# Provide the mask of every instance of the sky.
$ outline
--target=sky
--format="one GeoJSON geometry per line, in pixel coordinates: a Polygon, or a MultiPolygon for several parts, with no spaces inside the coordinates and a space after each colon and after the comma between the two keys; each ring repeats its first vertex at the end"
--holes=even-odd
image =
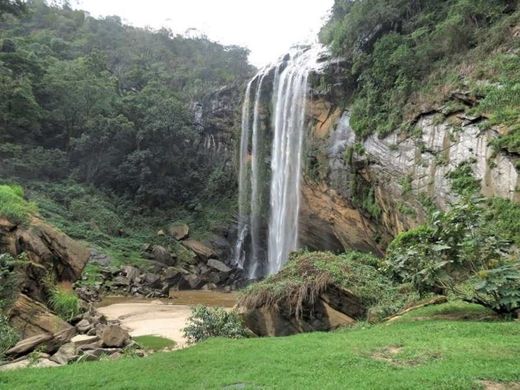
{"type": "Polygon", "coordinates": [[[288,50],[294,44],[311,42],[316,39],[317,33],[325,21],[334,0],[179,0],[76,0],[71,2],[73,7],[85,10],[95,17],[117,15],[127,24],[135,26],[157,28],[166,27],[172,29],[175,33],[184,34],[188,29],[195,28],[210,39],[226,45],[236,44],[251,49],[250,62],[259,67],[274,61],[288,50]]]}

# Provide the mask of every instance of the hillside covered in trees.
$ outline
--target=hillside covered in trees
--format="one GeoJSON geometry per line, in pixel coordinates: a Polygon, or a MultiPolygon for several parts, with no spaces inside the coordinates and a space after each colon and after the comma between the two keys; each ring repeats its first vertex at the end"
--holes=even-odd
{"type": "MultiPolygon", "coordinates": [[[[520,387],[520,0],[334,0],[315,43],[292,46],[287,53],[256,71],[248,62],[249,49],[157,30],[128,26],[117,16],[96,18],[63,2],[0,0],[0,384],[15,388],[102,388],[315,389],[465,389],[506,390],[520,387]]],[[[303,14],[266,0],[262,6],[278,14],[254,32],[266,41],[264,27],[295,27],[312,3],[293,0],[303,14]]],[[[161,11],[187,11],[188,3],[163,1],[161,11]]],[[[242,11],[222,1],[220,12],[242,11]]],[[[128,8],[149,6],[128,1],[128,8]]],[[[246,34],[239,22],[233,31],[246,34]]],[[[259,16],[246,10],[244,19],[259,16]]]]}
{"type": "Polygon", "coordinates": [[[216,167],[204,165],[198,149],[202,134],[195,128],[193,105],[210,92],[220,87],[242,81],[250,75],[251,69],[247,62],[248,50],[238,47],[226,47],[203,38],[191,39],[173,35],[169,30],[153,31],[125,26],[118,17],[96,19],[81,11],[46,5],[42,0],[27,2],[26,11],[18,18],[5,14],[0,23],[0,70],[1,88],[0,111],[1,175],[26,180],[71,180],[92,185],[149,207],[167,206],[192,200],[201,194],[216,167]]]}

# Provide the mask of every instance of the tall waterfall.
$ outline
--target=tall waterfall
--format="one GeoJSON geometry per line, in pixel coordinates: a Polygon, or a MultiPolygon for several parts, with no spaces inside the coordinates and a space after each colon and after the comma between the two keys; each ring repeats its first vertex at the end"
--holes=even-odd
{"type": "Polygon", "coordinates": [[[264,68],[248,83],[243,105],[240,156],[239,193],[239,216],[238,237],[235,250],[235,263],[247,271],[249,278],[253,279],[277,272],[287,260],[290,252],[298,248],[298,222],[300,203],[300,186],[303,142],[306,122],[306,106],[308,90],[308,77],[310,72],[318,68],[318,61],[322,48],[318,46],[295,49],[276,64],[264,68]]]}

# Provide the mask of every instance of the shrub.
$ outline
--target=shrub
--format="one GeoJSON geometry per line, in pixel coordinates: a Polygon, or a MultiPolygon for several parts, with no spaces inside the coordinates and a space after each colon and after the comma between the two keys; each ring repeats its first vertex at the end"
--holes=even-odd
{"type": "Polygon", "coordinates": [[[515,261],[508,262],[493,269],[483,270],[477,274],[477,278],[474,282],[474,287],[475,291],[473,300],[485,306],[490,308],[496,312],[507,314],[512,313],[516,310],[520,309],[520,258],[515,261]]]}
{"type": "Polygon", "coordinates": [[[80,302],[79,298],[75,295],[71,288],[63,285],[59,285],[57,286],[53,286],[50,291],[49,303],[51,307],[60,317],[66,321],[69,321],[75,317],[80,313],[80,302]]]}
{"type": "Polygon", "coordinates": [[[6,351],[8,350],[18,342],[19,336],[15,330],[10,326],[8,320],[4,315],[0,313],[0,361],[1,361],[6,351]]]}
{"type": "Polygon", "coordinates": [[[199,305],[192,309],[192,314],[188,321],[188,325],[183,329],[184,335],[188,340],[189,343],[195,343],[211,337],[223,337],[236,339],[246,337],[246,331],[237,313],[233,312],[229,312],[221,308],[211,308],[203,305],[199,305]]]}
{"type": "Polygon", "coordinates": [[[16,185],[0,184],[0,216],[8,219],[13,223],[22,224],[27,223],[29,215],[36,213],[37,209],[35,204],[27,201],[23,198],[24,194],[23,190],[20,186],[16,185]]]}
{"type": "Polygon", "coordinates": [[[512,218],[520,211],[520,206],[504,200],[493,200],[467,199],[453,206],[451,210],[445,213],[435,212],[430,223],[400,234],[389,246],[384,268],[399,282],[410,283],[421,293],[435,292],[452,293],[459,298],[472,302],[479,303],[501,314],[510,313],[520,308],[520,263],[518,259],[518,239],[520,232],[520,221],[516,219],[490,224],[490,216],[503,215],[505,209],[512,218]]]}
{"type": "Polygon", "coordinates": [[[473,172],[472,165],[473,161],[468,161],[462,163],[454,170],[448,174],[448,177],[451,181],[451,187],[456,194],[463,196],[470,196],[476,194],[480,191],[481,187],[479,180],[475,179],[473,172]]]}
{"type": "Polygon", "coordinates": [[[5,352],[10,348],[15,345],[19,339],[19,335],[17,333],[10,325],[4,313],[9,307],[15,295],[17,282],[17,275],[15,267],[18,262],[24,260],[23,256],[15,259],[8,254],[0,254],[0,361],[1,361],[5,352]]]}
{"type": "Polygon", "coordinates": [[[0,312],[6,309],[10,304],[16,294],[19,276],[16,266],[22,264],[27,260],[24,254],[14,258],[5,252],[0,255],[0,312]]]}

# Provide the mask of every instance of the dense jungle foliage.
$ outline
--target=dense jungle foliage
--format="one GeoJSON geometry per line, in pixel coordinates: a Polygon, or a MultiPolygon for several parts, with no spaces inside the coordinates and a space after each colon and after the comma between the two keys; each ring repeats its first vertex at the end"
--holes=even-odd
{"type": "Polygon", "coordinates": [[[408,129],[420,113],[455,103],[451,97],[454,92],[467,93],[471,101],[470,113],[485,116],[487,126],[501,124],[503,128],[495,146],[510,153],[520,154],[520,57],[517,53],[520,49],[520,22],[519,1],[513,0],[336,0],[329,21],[321,32],[321,40],[331,46],[334,53],[347,61],[346,76],[354,90],[352,105],[352,126],[362,138],[374,133],[384,135],[399,128],[408,129]]]}
{"type": "Polygon", "coordinates": [[[248,50],[233,46],[226,47],[203,38],[191,39],[173,35],[169,30],[152,31],[123,25],[119,17],[95,19],[83,11],[74,10],[67,6],[51,6],[40,0],[32,0],[25,3],[2,0],[0,7],[0,177],[23,182],[34,180],[88,184],[147,208],[184,203],[212,195],[203,193],[209,181],[213,180],[212,189],[228,194],[234,188],[221,176],[228,167],[218,166],[218,162],[207,162],[200,147],[203,131],[194,125],[193,105],[212,91],[247,78],[251,70],[247,62],[248,50]]]}

